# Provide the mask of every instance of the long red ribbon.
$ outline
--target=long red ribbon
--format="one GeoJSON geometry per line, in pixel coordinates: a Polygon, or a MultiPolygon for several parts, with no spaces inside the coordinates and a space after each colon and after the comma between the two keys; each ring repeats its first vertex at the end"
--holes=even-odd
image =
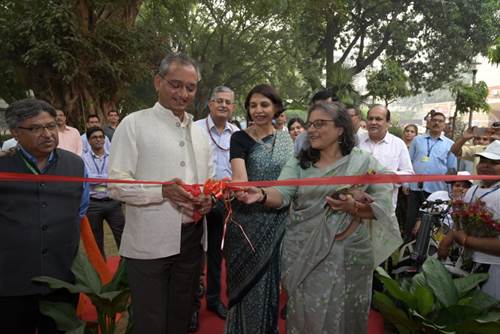
{"type": "MultiPolygon", "coordinates": [[[[270,181],[232,182],[227,183],[228,187],[234,189],[241,187],[248,187],[252,186],[257,187],[288,186],[313,186],[331,184],[365,184],[388,183],[403,183],[426,182],[451,181],[482,180],[500,180],[500,175],[425,175],[427,174],[411,175],[381,174],[368,175],[363,175],[339,176],[318,177],[299,179],[276,180],[270,181]]],[[[140,184],[157,185],[174,184],[170,181],[121,180],[64,176],[54,175],[40,175],[17,173],[0,173],[0,181],[37,182],[82,182],[105,183],[140,184]]],[[[203,186],[203,184],[196,184],[192,186],[203,186]]]]}
{"type": "MultiPolygon", "coordinates": [[[[334,176],[328,177],[310,178],[262,181],[238,182],[228,182],[227,186],[234,189],[240,187],[256,186],[258,187],[281,186],[304,186],[327,185],[360,184],[369,184],[392,183],[396,184],[403,183],[450,181],[479,180],[500,180],[500,175],[424,175],[426,174],[412,175],[380,174],[375,174],[371,175],[334,176]]],[[[138,184],[155,185],[174,184],[170,181],[123,180],[110,179],[74,177],[51,175],[39,175],[19,173],[0,173],[0,181],[9,182],[9,181],[28,182],[80,182],[103,183],[138,184]]],[[[194,186],[203,186],[203,184],[195,184],[194,186]]]]}

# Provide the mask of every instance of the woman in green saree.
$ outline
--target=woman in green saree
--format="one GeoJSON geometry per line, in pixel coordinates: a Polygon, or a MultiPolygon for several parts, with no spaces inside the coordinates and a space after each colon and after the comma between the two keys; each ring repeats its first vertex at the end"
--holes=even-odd
{"type": "MultiPolygon", "coordinates": [[[[226,334],[278,334],[278,313],[280,272],[279,268],[280,256],[280,247],[288,217],[286,208],[278,210],[266,207],[258,203],[247,205],[233,201],[233,223],[228,224],[224,244],[224,253],[227,269],[228,303],[229,308],[225,328],[226,334]]],[[[286,162],[293,153],[293,143],[288,133],[274,130],[272,120],[283,112],[282,100],[270,85],[258,85],[251,90],[245,101],[245,106],[254,124],[243,131],[236,132],[231,136],[230,153],[233,181],[241,181],[276,180],[286,162]]]]}
{"type": "MultiPolygon", "coordinates": [[[[249,187],[237,194],[239,200],[248,203],[261,202],[272,208],[281,208],[291,205],[289,221],[287,225],[282,247],[282,283],[288,294],[287,319],[287,333],[366,333],[371,294],[373,269],[392,253],[402,242],[391,202],[391,184],[363,184],[354,186],[330,185],[307,186],[303,187],[287,186],[264,188],[249,187]]],[[[310,147],[300,152],[299,157],[290,159],[282,170],[279,179],[287,179],[369,174],[385,172],[381,166],[370,154],[355,147],[356,141],[351,121],[342,104],[320,102],[311,107],[308,114],[307,130],[310,147]]]]}

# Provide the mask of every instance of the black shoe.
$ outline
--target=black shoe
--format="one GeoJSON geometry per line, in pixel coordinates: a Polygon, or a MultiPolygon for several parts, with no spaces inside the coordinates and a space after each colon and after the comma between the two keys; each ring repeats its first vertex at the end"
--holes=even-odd
{"type": "Polygon", "coordinates": [[[217,314],[217,316],[221,318],[222,319],[226,319],[227,315],[227,309],[223,304],[219,302],[219,303],[211,305],[207,305],[207,309],[217,314]]]}
{"type": "Polygon", "coordinates": [[[199,328],[199,311],[194,311],[196,312],[193,312],[189,327],[188,332],[191,333],[197,332],[199,328]]]}

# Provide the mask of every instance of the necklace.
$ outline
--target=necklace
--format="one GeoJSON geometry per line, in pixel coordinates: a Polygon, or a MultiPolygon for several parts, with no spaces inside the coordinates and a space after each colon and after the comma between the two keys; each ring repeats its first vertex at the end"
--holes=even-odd
{"type": "Polygon", "coordinates": [[[273,137],[272,143],[266,143],[260,138],[258,138],[256,129],[255,128],[251,128],[251,133],[249,133],[252,138],[259,144],[263,146],[265,149],[269,150],[273,150],[275,144],[276,138],[276,129],[273,129],[272,133],[264,136],[263,138],[265,138],[272,135],[273,137]]]}
{"type": "MultiPolygon", "coordinates": [[[[230,149],[229,147],[225,148],[221,146],[216,142],[211,133],[211,132],[208,121],[208,117],[207,116],[205,124],[206,122],[206,125],[207,131],[212,141],[220,150],[224,151],[228,151],[230,149]]],[[[232,128],[231,130],[230,128],[231,134],[233,134],[232,128]]]]}

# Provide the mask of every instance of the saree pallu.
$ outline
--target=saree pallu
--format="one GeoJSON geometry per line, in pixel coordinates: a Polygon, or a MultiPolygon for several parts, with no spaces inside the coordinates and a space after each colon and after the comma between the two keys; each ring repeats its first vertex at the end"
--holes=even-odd
{"type": "MultiPolygon", "coordinates": [[[[271,209],[259,204],[246,205],[233,200],[233,219],[235,223],[228,223],[225,239],[224,253],[227,269],[228,304],[229,308],[226,322],[225,333],[232,334],[246,333],[245,334],[278,333],[278,313],[280,269],[280,245],[284,234],[285,224],[288,219],[288,209],[271,209]]],[[[258,143],[254,145],[245,162],[249,181],[266,180],[276,180],[286,162],[293,154],[293,145],[288,133],[278,132],[273,136],[269,137],[264,143],[258,143]]]]}

